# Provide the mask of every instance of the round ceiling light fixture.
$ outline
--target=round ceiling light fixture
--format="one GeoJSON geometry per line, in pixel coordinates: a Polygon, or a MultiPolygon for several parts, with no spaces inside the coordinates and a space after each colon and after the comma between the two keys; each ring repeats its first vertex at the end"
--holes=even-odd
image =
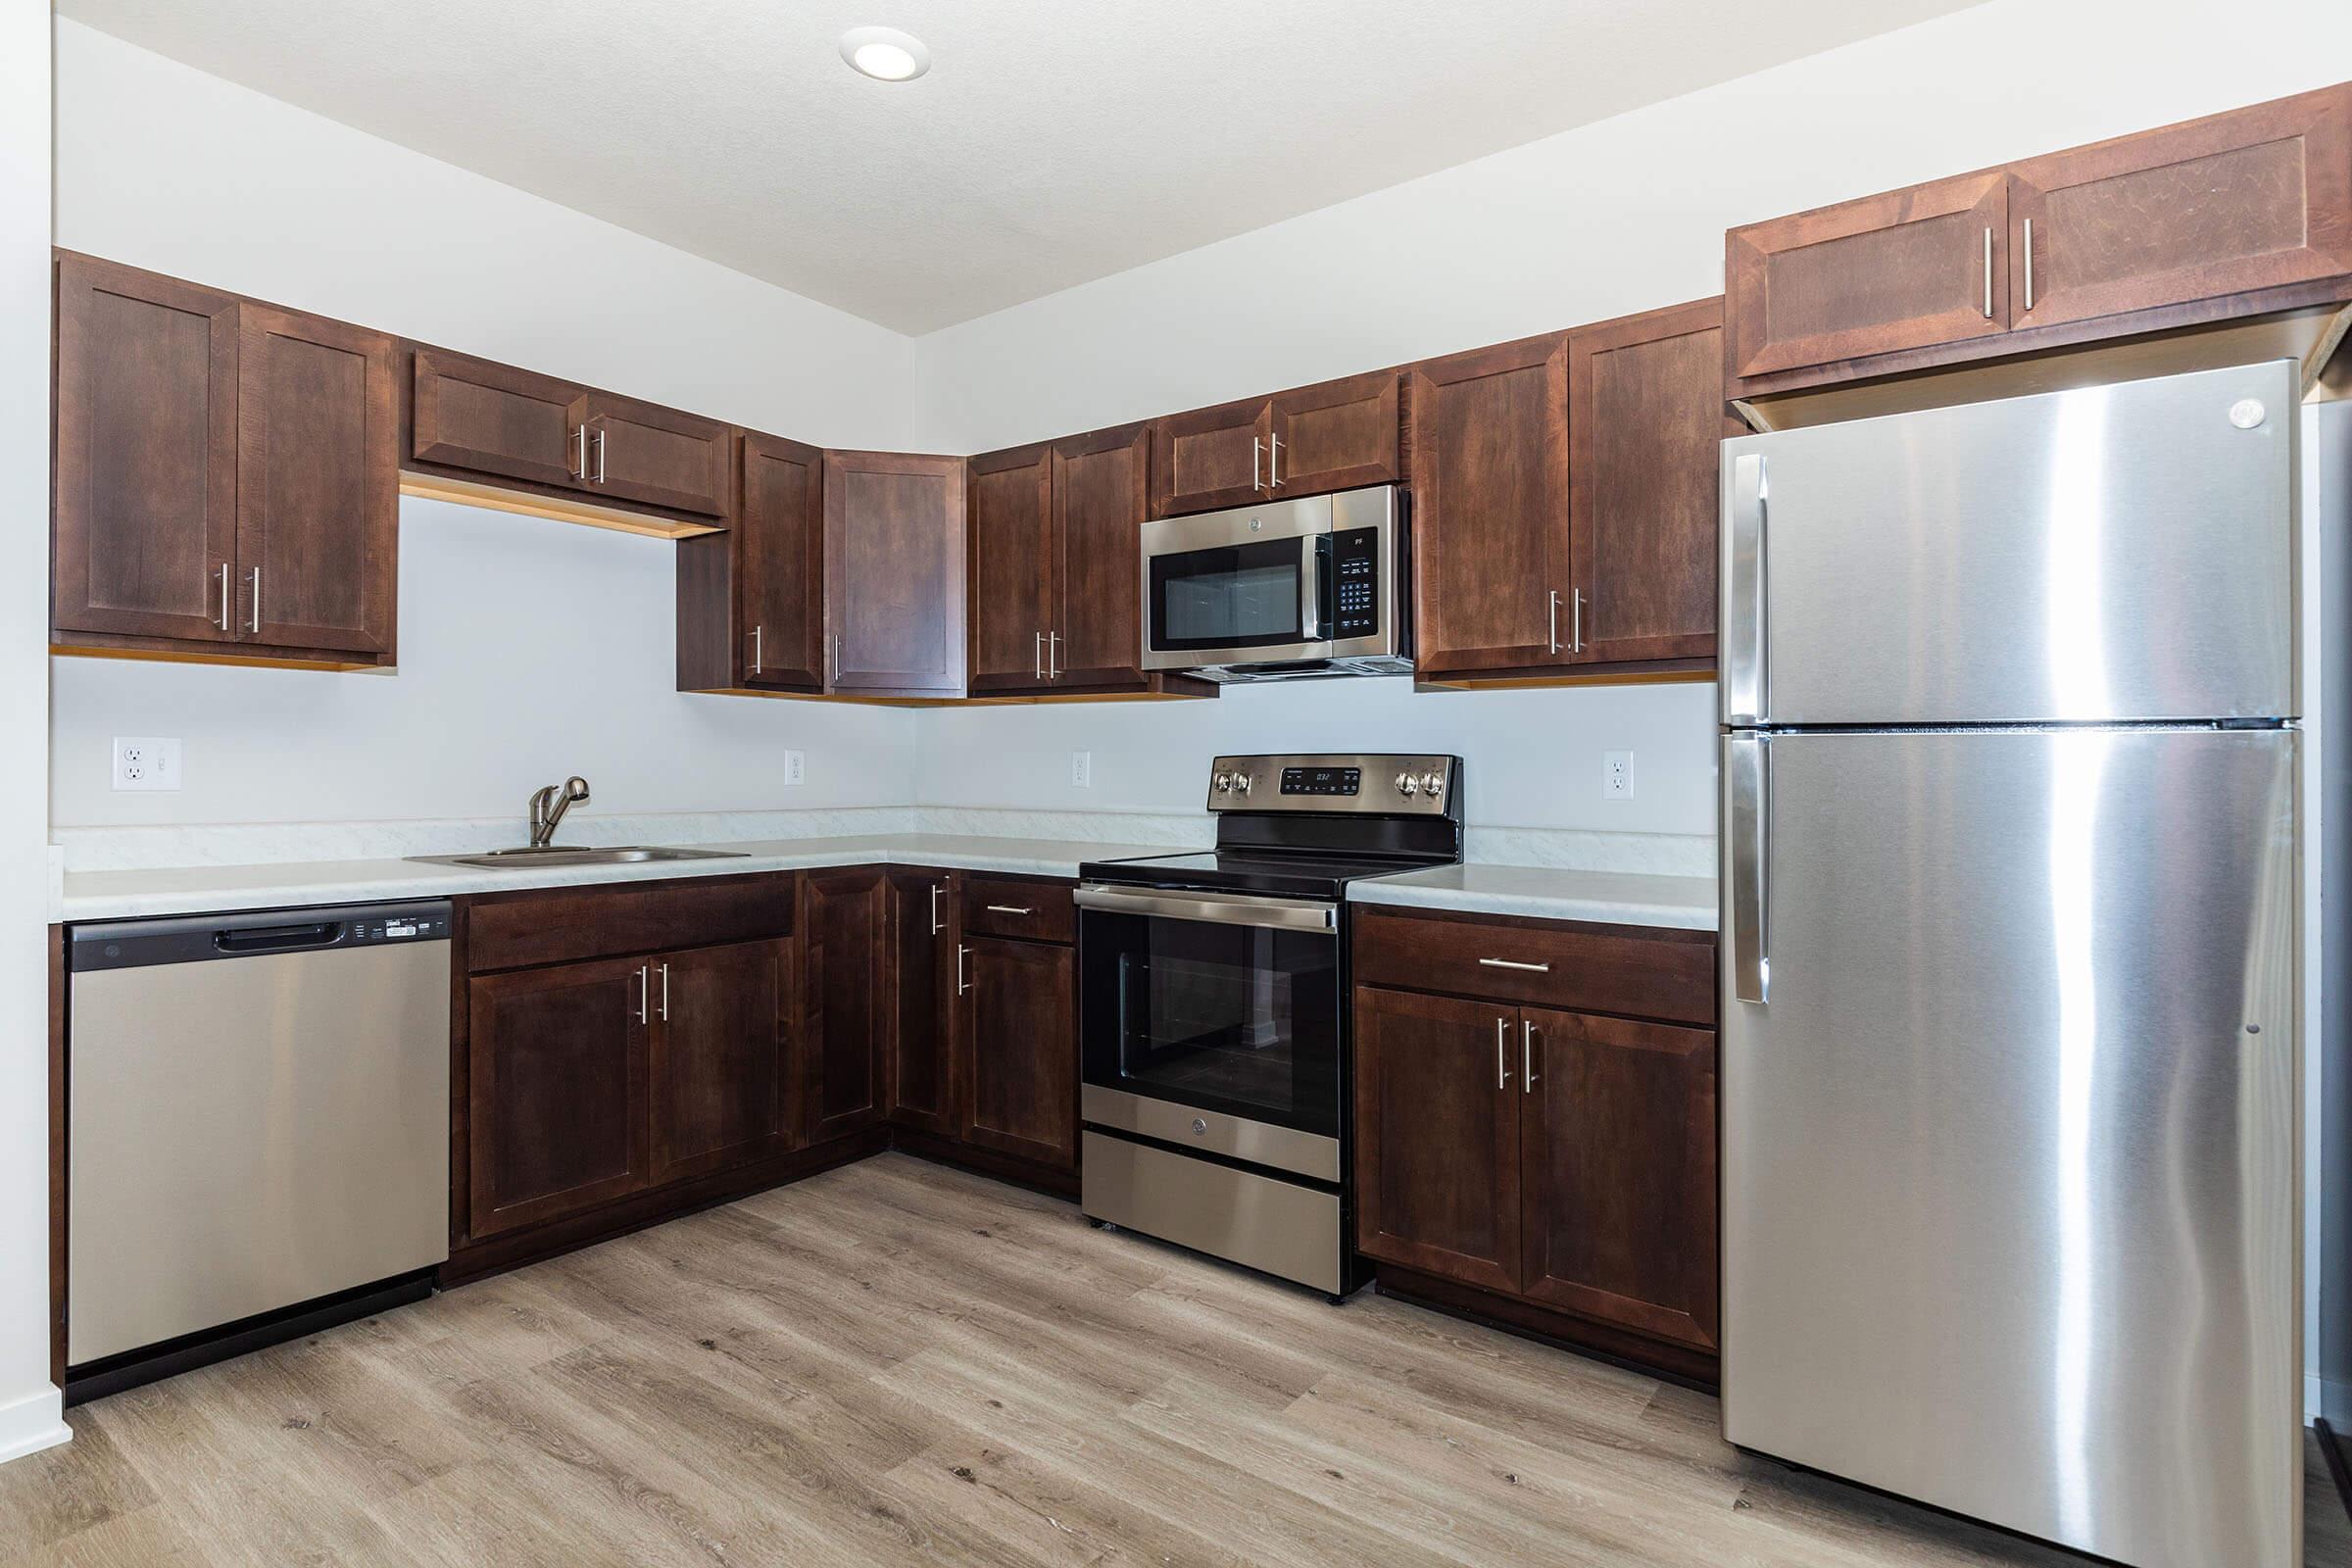
{"type": "Polygon", "coordinates": [[[877,26],[851,28],[840,40],[840,56],[854,69],[872,79],[893,82],[908,80],[926,74],[932,64],[928,49],[916,38],[899,29],[877,26]]]}

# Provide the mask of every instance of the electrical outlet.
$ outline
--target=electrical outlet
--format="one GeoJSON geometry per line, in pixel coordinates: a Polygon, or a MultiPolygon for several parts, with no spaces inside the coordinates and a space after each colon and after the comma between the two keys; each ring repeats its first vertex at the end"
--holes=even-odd
{"type": "Polygon", "coordinates": [[[805,783],[805,753],[799,750],[788,750],[784,755],[784,783],[788,786],[798,786],[805,783]]]}
{"type": "Polygon", "coordinates": [[[176,738],[145,737],[116,737],[112,745],[112,788],[117,791],[165,792],[180,790],[182,778],[182,742],[176,738]]]}
{"type": "Polygon", "coordinates": [[[1613,751],[1602,754],[1602,791],[1605,800],[1630,801],[1633,797],[1633,753],[1629,751],[1613,751]]]}
{"type": "Polygon", "coordinates": [[[1072,751],[1071,756],[1070,781],[1073,787],[1091,788],[1091,751],[1072,751]]]}

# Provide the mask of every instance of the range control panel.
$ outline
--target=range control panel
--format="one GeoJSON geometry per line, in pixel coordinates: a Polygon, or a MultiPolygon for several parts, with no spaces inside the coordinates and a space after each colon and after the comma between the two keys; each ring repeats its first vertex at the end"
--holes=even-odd
{"type": "Polygon", "coordinates": [[[1408,815],[1446,815],[1460,789],[1461,759],[1442,754],[1279,754],[1266,756],[1217,758],[1212,764],[1207,805],[1211,811],[1354,811],[1408,815]]]}

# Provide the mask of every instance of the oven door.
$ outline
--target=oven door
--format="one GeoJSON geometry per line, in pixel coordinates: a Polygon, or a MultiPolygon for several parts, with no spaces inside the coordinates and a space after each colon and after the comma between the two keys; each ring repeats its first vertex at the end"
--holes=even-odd
{"type": "Polygon", "coordinates": [[[1317,902],[1088,885],[1079,888],[1082,1066],[1088,1121],[1329,1180],[1336,1180],[1342,1102],[1343,1021],[1337,906],[1317,902]]]}
{"type": "Polygon", "coordinates": [[[1146,668],[1174,669],[1320,658],[1330,654],[1325,616],[1332,593],[1328,498],[1313,498],[1320,506],[1285,502],[1250,512],[1166,519],[1144,525],[1143,591],[1145,604],[1143,663],[1146,668]]]}

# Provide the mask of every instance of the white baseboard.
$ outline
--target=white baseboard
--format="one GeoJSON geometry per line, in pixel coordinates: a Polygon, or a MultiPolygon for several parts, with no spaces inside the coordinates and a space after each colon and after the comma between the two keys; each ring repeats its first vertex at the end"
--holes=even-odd
{"type": "Polygon", "coordinates": [[[71,1441],[73,1434],[63,1419],[61,1394],[54,1386],[44,1385],[37,1391],[0,1403],[0,1464],[71,1441]]]}

